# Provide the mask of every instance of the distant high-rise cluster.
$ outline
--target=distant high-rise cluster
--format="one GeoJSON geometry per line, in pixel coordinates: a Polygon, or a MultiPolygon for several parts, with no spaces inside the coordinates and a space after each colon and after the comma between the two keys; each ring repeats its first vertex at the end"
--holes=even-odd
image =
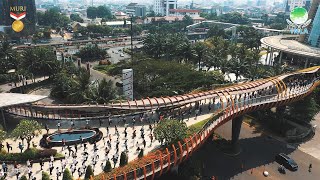
{"type": "Polygon", "coordinates": [[[313,0],[312,5],[310,9],[309,14],[308,14],[310,19],[312,19],[312,22],[310,27],[309,27],[311,30],[308,37],[307,35],[306,37],[307,43],[314,47],[320,47],[320,0],[313,0]]]}
{"type": "Polygon", "coordinates": [[[157,14],[159,14],[167,16],[169,15],[169,10],[172,9],[177,9],[177,0],[155,0],[154,3],[154,7],[153,11],[157,14]]]}
{"type": "Polygon", "coordinates": [[[144,5],[140,5],[137,3],[130,3],[130,4],[126,6],[126,14],[130,16],[137,16],[142,17],[146,15],[146,6],[144,5]]]}

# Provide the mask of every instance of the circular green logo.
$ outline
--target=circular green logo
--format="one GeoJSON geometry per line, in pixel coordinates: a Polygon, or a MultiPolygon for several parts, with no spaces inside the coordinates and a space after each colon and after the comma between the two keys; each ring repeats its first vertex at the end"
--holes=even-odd
{"type": "Polygon", "coordinates": [[[293,23],[297,24],[301,24],[305,23],[308,19],[308,13],[306,9],[302,7],[297,7],[293,9],[290,14],[290,18],[293,23]]]}

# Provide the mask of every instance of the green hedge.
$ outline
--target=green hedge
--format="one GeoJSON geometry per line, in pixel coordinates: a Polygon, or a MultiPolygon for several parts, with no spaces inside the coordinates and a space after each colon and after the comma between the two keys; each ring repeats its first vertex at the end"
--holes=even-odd
{"type": "Polygon", "coordinates": [[[0,74],[0,84],[6,83],[10,81],[10,75],[6,74],[0,74]]]}
{"type": "Polygon", "coordinates": [[[49,158],[52,154],[52,156],[56,156],[57,154],[57,150],[53,149],[45,149],[43,150],[39,149],[31,148],[28,150],[26,150],[22,153],[6,153],[5,151],[1,151],[0,156],[0,161],[11,161],[24,162],[28,160],[38,160],[42,158],[49,158]]]}

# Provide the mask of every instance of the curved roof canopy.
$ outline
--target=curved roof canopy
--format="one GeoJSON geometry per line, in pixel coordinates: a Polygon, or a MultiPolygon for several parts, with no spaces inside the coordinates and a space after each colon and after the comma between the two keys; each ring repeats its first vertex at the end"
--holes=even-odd
{"type": "Polygon", "coordinates": [[[314,58],[320,58],[320,48],[315,48],[299,42],[294,39],[298,37],[297,35],[282,35],[278,36],[274,36],[266,37],[261,39],[261,43],[269,47],[285,52],[289,54],[293,54],[305,57],[314,58]]]}
{"type": "Polygon", "coordinates": [[[0,108],[2,108],[14,105],[22,104],[31,103],[41,100],[45,98],[47,98],[47,96],[33,95],[28,94],[10,93],[0,93],[0,108]]]}

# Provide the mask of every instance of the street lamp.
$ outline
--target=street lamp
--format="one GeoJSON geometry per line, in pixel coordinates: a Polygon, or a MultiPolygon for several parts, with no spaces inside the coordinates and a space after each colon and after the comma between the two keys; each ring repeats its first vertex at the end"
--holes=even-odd
{"type": "Polygon", "coordinates": [[[130,18],[131,16],[131,24],[130,22],[131,26],[130,24],[131,32],[131,60],[133,63],[133,14],[131,14],[130,18]]]}

